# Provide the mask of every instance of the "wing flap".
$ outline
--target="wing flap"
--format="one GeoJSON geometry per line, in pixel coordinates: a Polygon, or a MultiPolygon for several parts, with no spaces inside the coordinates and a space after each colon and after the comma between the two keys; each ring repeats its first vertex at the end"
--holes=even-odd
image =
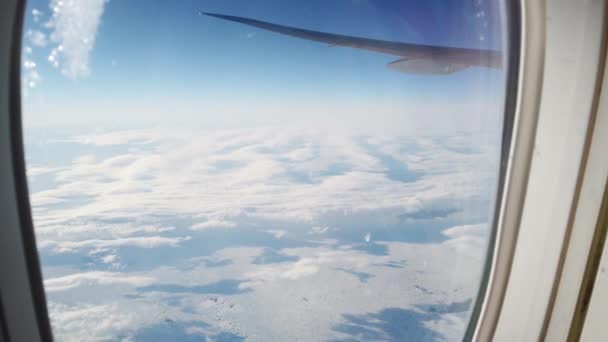
{"type": "Polygon", "coordinates": [[[469,65],[446,63],[440,60],[428,59],[400,59],[388,64],[387,67],[392,70],[400,72],[415,74],[435,74],[440,75],[449,74],[460,71],[470,66],[469,65]]]}

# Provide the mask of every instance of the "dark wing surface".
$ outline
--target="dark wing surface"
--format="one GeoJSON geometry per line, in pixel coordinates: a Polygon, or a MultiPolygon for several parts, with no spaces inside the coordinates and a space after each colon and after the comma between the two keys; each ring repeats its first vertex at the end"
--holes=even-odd
{"type": "Polygon", "coordinates": [[[202,14],[213,17],[243,24],[285,35],[332,45],[372,51],[402,57],[398,60],[388,64],[389,68],[402,72],[424,74],[446,74],[458,71],[471,66],[493,68],[500,68],[502,64],[502,57],[500,52],[496,50],[460,48],[406,43],[371,39],[321,32],[275,24],[248,18],[203,12],[202,14]]]}

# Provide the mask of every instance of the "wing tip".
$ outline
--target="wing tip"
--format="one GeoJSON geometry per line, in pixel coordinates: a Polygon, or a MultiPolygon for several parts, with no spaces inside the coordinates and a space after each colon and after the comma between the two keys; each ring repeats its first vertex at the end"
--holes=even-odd
{"type": "Polygon", "coordinates": [[[234,21],[236,17],[222,14],[209,12],[199,11],[199,15],[203,15],[211,17],[213,17],[221,19],[234,21]]]}
{"type": "Polygon", "coordinates": [[[209,12],[199,11],[199,15],[203,15],[207,16],[216,17],[220,16],[221,14],[209,12]]]}

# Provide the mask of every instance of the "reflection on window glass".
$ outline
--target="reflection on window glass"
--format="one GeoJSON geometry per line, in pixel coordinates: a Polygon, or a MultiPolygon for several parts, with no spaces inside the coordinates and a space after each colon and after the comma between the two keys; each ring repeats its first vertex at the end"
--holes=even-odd
{"type": "Polygon", "coordinates": [[[497,1],[269,1],[180,1],[30,0],[26,9],[22,57],[23,110],[28,178],[36,232],[53,332],[58,341],[104,340],[131,341],[409,341],[461,340],[479,287],[498,183],[504,90],[504,25],[497,1]]]}

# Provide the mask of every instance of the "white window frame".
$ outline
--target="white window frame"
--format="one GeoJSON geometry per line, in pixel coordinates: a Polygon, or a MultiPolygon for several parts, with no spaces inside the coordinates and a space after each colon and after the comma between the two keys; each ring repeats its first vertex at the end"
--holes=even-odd
{"type": "Polygon", "coordinates": [[[569,336],[594,233],[603,191],[594,191],[594,186],[602,190],[606,179],[605,169],[608,158],[597,158],[599,152],[589,151],[598,113],[597,99],[600,95],[605,52],[606,0],[549,0],[545,1],[522,1],[521,61],[516,113],[511,150],[497,229],[496,247],[481,313],[474,334],[474,341],[565,341],[569,336]]]}
{"type": "MultiPolygon", "coordinates": [[[[608,85],[602,86],[606,52],[606,0],[504,0],[508,4],[518,5],[520,30],[517,89],[513,88],[512,106],[505,109],[515,113],[499,210],[496,217],[496,240],[476,316],[470,337],[473,341],[561,341],[571,336],[573,319],[579,314],[576,310],[591,259],[594,239],[598,231],[597,219],[608,174],[608,160],[605,149],[608,143],[608,85]]],[[[5,335],[16,341],[51,340],[50,331],[32,227],[28,202],[22,153],[20,125],[18,77],[19,63],[19,40],[24,2],[17,0],[0,0],[0,191],[1,206],[0,271],[11,275],[0,277],[0,341],[5,335]]]]}

